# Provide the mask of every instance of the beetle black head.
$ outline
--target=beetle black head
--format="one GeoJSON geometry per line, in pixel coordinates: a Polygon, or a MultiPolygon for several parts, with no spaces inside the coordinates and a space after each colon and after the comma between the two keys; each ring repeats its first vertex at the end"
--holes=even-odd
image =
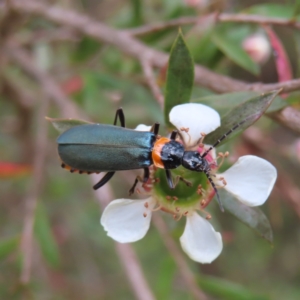
{"type": "Polygon", "coordinates": [[[209,172],[210,170],[210,166],[207,160],[201,156],[199,152],[197,151],[185,151],[183,156],[182,163],[183,167],[184,167],[187,169],[198,172],[209,172]]]}

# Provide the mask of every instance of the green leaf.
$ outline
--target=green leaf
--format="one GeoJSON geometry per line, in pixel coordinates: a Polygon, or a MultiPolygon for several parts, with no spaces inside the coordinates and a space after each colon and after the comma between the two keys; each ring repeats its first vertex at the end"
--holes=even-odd
{"type": "Polygon", "coordinates": [[[298,0],[296,0],[294,5],[293,12],[293,18],[297,18],[295,17],[299,16],[300,12],[300,1],[298,0]]]}
{"type": "Polygon", "coordinates": [[[59,254],[58,247],[54,238],[48,218],[46,213],[44,209],[40,203],[39,204],[36,211],[36,215],[34,229],[35,236],[39,244],[42,253],[49,265],[55,268],[59,267],[60,259],[59,254]]]}
{"type": "Polygon", "coordinates": [[[85,36],[83,36],[83,37],[77,47],[77,48],[73,53],[72,58],[77,62],[82,62],[88,59],[94,55],[98,50],[99,52],[100,45],[101,44],[97,41],[89,37],[85,36]]]}
{"type": "Polygon", "coordinates": [[[223,189],[219,191],[225,211],[231,212],[230,213],[243,223],[252,229],[258,234],[272,244],[273,240],[273,235],[270,223],[268,219],[260,209],[256,207],[250,207],[238,201],[230,194],[223,189]]]}
{"type": "Polygon", "coordinates": [[[220,30],[216,30],[213,34],[212,36],[212,40],[219,49],[230,59],[238,65],[251,73],[255,75],[258,75],[260,71],[260,68],[258,64],[253,61],[250,57],[242,48],[240,43],[238,42],[227,33],[227,31],[222,30],[222,33],[220,30]]]}
{"type": "Polygon", "coordinates": [[[73,127],[81,125],[90,124],[92,123],[87,121],[82,120],[70,119],[58,119],[46,117],[46,120],[52,123],[53,126],[60,134],[73,127]]]}
{"type": "Polygon", "coordinates": [[[6,257],[14,251],[16,250],[19,245],[20,238],[19,236],[15,236],[10,238],[5,239],[0,242],[0,261],[5,259],[6,257]]]}
{"type": "Polygon", "coordinates": [[[217,299],[230,300],[268,300],[270,297],[255,294],[255,293],[239,284],[223,279],[211,276],[206,276],[200,275],[198,279],[199,286],[203,289],[203,291],[219,298],[217,299]]]}
{"type": "Polygon", "coordinates": [[[191,95],[194,79],[194,67],[193,60],[183,38],[182,32],[179,31],[178,35],[172,47],[170,55],[166,81],[165,98],[164,115],[166,124],[170,127],[173,127],[169,121],[169,113],[172,108],[177,105],[189,102],[191,95]]]}
{"type": "Polygon", "coordinates": [[[264,15],[262,16],[273,17],[286,18],[288,19],[293,17],[293,13],[294,11],[292,6],[290,5],[283,4],[267,3],[263,3],[265,4],[260,4],[252,6],[243,11],[244,13],[253,14],[264,15]]]}
{"type": "Polygon", "coordinates": [[[205,143],[213,144],[225,133],[232,129],[234,125],[235,125],[243,121],[245,121],[241,126],[234,131],[234,133],[220,143],[219,146],[223,144],[240,132],[244,130],[258,120],[270,105],[278,93],[280,91],[273,91],[268,93],[262,94],[251,99],[239,105],[234,108],[221,118],[221,126],[214,131],[207,135],[205,139],[205,143]]]}
{"type": "MultiPolygon", "coordinates": [[[[250,91],[244,91],[240,92],[236,92],[223,94],[219,95],[220,94],[212,95],[208,96],[197,99],[192,99],[191,102],[195,103],[199,103],[207,105],[215,109],[222,115],[234,107],[249,100],[250,99],[256,96],[260,96],[262,92],[250,91]]],[[[266,111],[268,113],[274,112],[280,110],[289,105],[286,101],[279,96],[276,96],[266,111]]]]}
{"type": "Polygon", "coordinates": [[[214,29],[216,22],[215,15],[212,14],[204,18],[201,22],[194,25],[193,27],[185,37],[186,43],[195,62],[208,66],[216,61],[216,56],[218,52],[218,48],[215,45],[211,40],[211,35],[214,29]]]}
{"type": "Polygon", "coordinates": [[[168,256],[161,262],[159,272],[157,273],[155,289],[156,291],[156,295],[158,299],[169,299],[170,297],[170,293],[172,289],[172,286],[174,278],[177,268],[173,258],[170,256],[168,256]]]}
{"type": "Polygon", "coordinates": [[[279,96],[276,96],[272,102],[271,104],[266,111],[266,113],[272,113],[280,110],[287,106],[288,106],[288,104],[284,99],[279,96]]]}

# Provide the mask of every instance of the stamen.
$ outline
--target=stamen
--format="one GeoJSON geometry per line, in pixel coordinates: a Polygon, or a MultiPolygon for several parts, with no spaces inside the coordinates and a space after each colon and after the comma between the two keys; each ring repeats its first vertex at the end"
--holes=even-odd
{"type": "Polygon", "coordinates": [[[180,130],[187,133],[188,135],[189,129],[188,127],[187,127],[181,127],[180,130]]]}
{"type": "Polygon", "coordinates": [[[171,196],[166,196],[166,198],[165,196],[166,200],[169,200],[167,201],[171,200],[171,196]]]}
{"type": "Polygon", "coordinates": [[[147,213],[143,213],[143,216],[146,217],[147,217],[147,213]]]}
{"type": "Polygon", "coordinates": [[[204,139],[206,136],[207,135],[203,132],[199,133],[201,134],[201,137],[198,145],[203,148],[204,146],[204,142],[203,144],[204,139]]]}
{"type": "Polygon", "coordinates": [[[224,177],[220,177],[218,178],[221,182],[222,180],[223,185],[226,186],[227,184],[227,183],[224,177]]]}
{"type": "Polygon", "coordinates": [[[197,188],[197,189],[196,193],[201,196],[206,195],[206,193],[205,189],[203,189],[201,184],[199,184],[197,188]]]}
{"type": "Polygon", "coordinates": [[[200,206],[205,207],[206,201],[204,198],[202,201],[201,199],[200,206]]]}
{"type": "Polygon", "coordinates": [[[206,220],[210,220],[212,218],[211,214],[207,212],[203,209],[201,209],[201,213],[204,213],[205,217],[206,220]]]}
{"type": "Polygon", "coordinates": [[[210,220],[212,218],[210,214],[207,214],[205,218],[206,220],[210,220]]]}
{"type": "Polygon", "coordinates": [[[228,157],[229,156],[229,152],[227,150],[225,153],[219,152],[218,155],[217,159],[220,158],[221,158],[221,162],[218,164],[217,169],[217,170],[223,165],[224,161],[224,159],[228,157]]]}
{"type": "Polygon", "coordinates": [[[149,207],[149,203],[147,202],[145,202],[144,207],[147,208],[149,207]]]}
{"type": "Polygon", "coordinates": [[[160,205],[157,207],[150,210],[153,212],[154,212],[159,210],[163,207],[160,205]]]}
{"type": "Polygon", "coordinates": [[[179,200],[178,199],[178,197],[174,196],[171,198],[175,201],[179,200]]]}
{"type": "Polygon", "coordinates": [[[191,142],[191,137],[189,133],[189,128],[181,127],[180,130],[184,132],[188,135],[189,139],[187,144],[190,144],[191,142]]]}
{"type": "Polygon", "coordinates": [[[182,212],[181,215],[180,213],[178,217],[175,215],[173,215],[173,217],[175,221],[179,221],[182,217],[182,212]],[[177,217],[177,218],[176,219],[176,217],[177,217]]]}

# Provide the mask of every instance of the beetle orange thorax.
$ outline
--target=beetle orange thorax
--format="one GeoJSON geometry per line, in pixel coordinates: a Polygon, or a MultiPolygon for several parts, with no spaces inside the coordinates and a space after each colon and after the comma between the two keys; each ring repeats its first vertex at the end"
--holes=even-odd
{"type": "Polygon", "coordinates": [[[183,145],[176,141],[168,139],[169,138],[162,137],[155,141],[152,152],[152,157],[153,163],[156,167],[161,168],[168,169],[172,169],[176,168],[180,166],[182,162],[182,158],[184,153],[184,149],[183,145]]]}

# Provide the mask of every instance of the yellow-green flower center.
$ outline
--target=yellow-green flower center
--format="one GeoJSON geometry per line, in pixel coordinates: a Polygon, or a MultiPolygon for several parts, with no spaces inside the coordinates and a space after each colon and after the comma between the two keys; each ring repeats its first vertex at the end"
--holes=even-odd
{"type": "Polygon", "coordinates": [[[213,196],[213,190],[205,174],[201,172],[193,172],[181,167],[174,170],[171,170],[174,183],[178,182],[176,186],[173,190],[168,186],[165,170],[159,168],[155,173],[155,177],[157,180],[153,187],[153,196],[162,210],[175,214],[188,214],[196,209],[200,209],[205,206],[206,203],[210,201],[213,196]],[[179,179],[179,177],[183,178],[184,180],[179,179]]]}

